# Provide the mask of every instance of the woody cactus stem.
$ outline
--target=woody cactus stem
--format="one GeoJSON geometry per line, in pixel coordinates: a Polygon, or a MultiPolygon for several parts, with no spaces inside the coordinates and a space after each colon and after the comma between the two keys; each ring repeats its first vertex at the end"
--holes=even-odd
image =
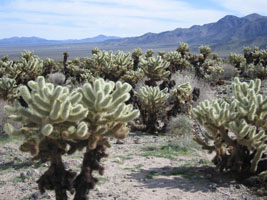
{"type": "Polygon", "coordinates": [[[93,189],[98,181],[96,178],[94,178],[92,174],[94,170],[98,171],[100,175],[103,175],[104,171],[104,167],[99,164],[100,160],[103,158],[108,156],[105,152],[106,149],[104,145],[99,145],[93,150],[87,149],[87,151],[84,155],[81,172],[80,173],[77,177],[74,182],[74,187],[76,191],[76,196],[75,194],[74,200],[86,200],[88,199],[87,195],[88,195],[90,189],[93,189]]]}
{"type": "Polygon", "coordinates": [[[50,139],[46,139],[41,142],[40,146],[40,150],[43,152],[48,152],[46,153],[47,155],[48,153],[51,164],[50,168],[43,174],[37,182],[38,184],[39,189],[42,195],[46,190],[51,190],[51,189],[55,190],[56,198],[58,200],[67,200],[67,193],[66,195],[67,190],[71,191],[72,194],[74,192],[72,188],[72,183],[76,175],[76,173],[71,171],[72,170],[66,170],[62,161],[61,155],[64,151],[59,147],[58,143],[50,139]]]}

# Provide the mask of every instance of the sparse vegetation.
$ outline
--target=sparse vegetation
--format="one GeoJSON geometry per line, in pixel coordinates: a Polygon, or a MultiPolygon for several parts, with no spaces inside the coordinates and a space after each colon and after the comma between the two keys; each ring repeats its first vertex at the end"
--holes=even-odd
{"type": "MultiPolygon", "coordinates": [[[[244,54],[229,54],[229,63],[215,55],[209,46],[204,45],[199,48],[199,54],[191,54],[188,44],[181,42],[175,51],[159,52],[158,56],[154,56],[154,51],[150,49],[143,55],[142,49],[135,49],[132,54],[118,51],[116,53],[93,49],[91,57],[70,59],[68,52],[64,52],[64,60],[60,62],[49,59],[43,60],[29,51],[22,52],[20,60],[16,62],[4,56],[0,62],[0,96],[9,116],[5,112],[1,114],[2,119],[1,130],[6,122],[5,131],[1,131],[0,137],[7,133],[22,137],[20,150],[31,154],[38,163],[24,161],[19,164],[15,162],[0,164],[0,170],[7,171],[11,168],[18,169],[38,168],[44,170],[43,162],[49,161],[51,164],[37,182],[42,194],[47,190],[55,190],[56,200],[67,200],[67,191],[75,194],[74,200],[86,200],[89,192],[96,184],[105,185],[114,180],[110,177],[94,177],[93,170],[103,176],[104,168],[99,161],[107,162],[105,150],[111,146],[111,138],[124,139],[130,130],[153,134],[152,138],[169,138],[163,143],[150,141],[135,150],[139,155],[133,153],[121,154],[117,151],[110,163],[119,167],[125,172],[138,173],[148,168],[148,164],[135,162],[136,156],[146,159],[162,159],[167,162],[178,162],[180,157],[194,156],[202,153],[200,147],[216,154],[212,161],[220,171],[228,171],[245,174],[246,178],[256,175],[261,182],[265,182],[267,148],[266,147],[266,87],[260,92],[260,80],[255,78],[266,79],[266,50],[244,48],[244,54]],[[70,170],[64,162],[71,156],[76,162],[82,157],[84,161],[74,167],[75,171],[81,166],[80,174],[70,170]],[[234,80],[232,91],[229,83],[234,80]],[[199,127],[198,122],[205,128],[199,127]],[[234,79],[235,75],[240,77],[234,79]]],[[[192,167],[212,164],[206,159],[184,161],[182,166],[173,168],[164,173],[159,170],[151,170],[146,173],[146,179],[152,179],[158,176],[178,176],[189,179],[204,179],[192,171],[192,167]]],[[[17,184],[33,180],[28,176],[16,176],[12,180],[17,184]]],[[[142,144],[142,134],[131,143],[120,144],[124,146],[142,144]]],[[[1,138],[1,142],[9,141],[1,138]]],[[[18,142],[10,141],[18,145],[18,142]]]]}

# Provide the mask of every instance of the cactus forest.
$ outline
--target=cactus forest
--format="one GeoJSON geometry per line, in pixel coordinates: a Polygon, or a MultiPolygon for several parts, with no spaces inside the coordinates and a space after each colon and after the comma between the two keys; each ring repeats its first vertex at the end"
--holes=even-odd
{"type": "MultiPolygon", "coordinates": [[[[24,50],[18,60],[12,60],[7,56],[0,58],[0,97],[5,104],[3,111],[7,116],[1,137],[5,137],[17,144],[20,152],[30,156],[31,163],[30,167],[47,165],[36,181],[35,190],[43,194],[52,191],[56,200],[84,200],[91,199],[91,193],[101,181],[101,177],[110,169],[104,161],[109,160],[108,155],[113,146],[121,144],[127,148],[128,143],[124,140],[129,134],[137,133],[136,145],[146,135],[153,136],[153,148],[150,157],[163,155],[154,153],[158,147],[160,151],[166,150],[155,142],[165,137],[178,141],[186,137],[199,148],[192,150],[209,156],[208,165],[222,176],[230,176],[244,184],[254,178],[257,185],[249,185],[250,191],[259,196],[267,195],[267,53],[267,49],[244,47],[243,54],[231,53],[226,57],[221,58],[206,45],[199,46],[199,53],[192,53],[188,44],[180,42],[176,50],[165,52],[160,51],[136,49],[129,53],[121,51],[113,52],[94,48],[88,57],[71,59],[67,51],[62,54],[62,60],[42,59],[30,51],[24,50]],[[64,163],[78,157],[80,161],[80,167],[73,169],[64,163]]],[[[195,169],[190,167],[190,162],[184,172],[187,177],[193,174],[195,169]]],[[[180,150],[170,145],[166,149],[176,155],[180,150]]],[[[120,165],[122,159],[117,156],[112,165],[120,165]]],[[[179,173],[175,167],[171,174],[179,173]]],[[[155,176],[152,172],[146,178],[155,176]]],[[[134,165],[139,168],[146,164],[134,165]]],[[[184,152],[189,151],[183,146],[184,152]]],[[[194,175],[194,179],[200,178],[194,175]]]]}

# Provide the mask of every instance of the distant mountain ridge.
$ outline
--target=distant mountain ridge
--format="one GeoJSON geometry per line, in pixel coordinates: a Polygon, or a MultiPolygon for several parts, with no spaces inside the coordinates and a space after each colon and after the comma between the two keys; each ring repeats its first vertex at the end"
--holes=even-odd
{"type": "Polygon", "coordinates": [[[89,43],[102,42],[107,40],[118,39],[121,37],[112,36],[98,35],[98,36],[90,38],[81,39],[77,39],[59,40],[48,40],[43,38],[35,37],[14,37],[2,39],[0,39],[0,46],[7,46],[9,45],[14,46],[26,46],[45,45],[64,44],[86,43],[89,43]]]}
{"type": "Polygon", "coordinates": [[[242,17],[238,17],[231,15],[227,15],[216,22],[202,25],[195,25],[189,28],[178,28],[174,30],[157,33],[147,33],[141,36],[120,38],[115,36],[110,36],[100,35],[96,37],[78,40],[48,40],[36,37],[24,38],[17,38],[17,37],[0,40],[0,56],[7,54],[17,58],[23,49],[29,49],[42,56],[62,58],[62,52],[67,51],[73,56],[83,57],[88,55],[91,50],[95,47],[104,50],[118,50],[131,51],[135,48],[150,49],[157,51],[166,51],[175,50],[179,43],[180,42],[187,42],[192,52],[199,52],[199,45],[208,45],[211,47],[212,51],[224,56],[229,54],[231,52],[241,52],[244,46],[248,46],[252,47],[257,46],[261,48],[267,48],[267,17],[255,13],[242,17]]]}
{"type": "Polygon", "coordinates": [[[195,25],[189,28],[178,28],[172,31],[168,31],[156,34],[157,33],[148,33],[138,37],[127,38],[123,38],[118,40],[107,41],[103,43],[116,45],[120,46],[131,45],[144,46],[171,47],[177,46],[180,41],[185,42],[189,44],[189,46],[209,45],[212,47],[223,45],[227,50],[227,44],[229,49],[232,49],[231,45],[238,42],[246,44],[246,41],[250,41],[247,45],[253,44],[265,47],[267,44],[267,17],[255,13],[241,18],[231,15],[226,16],[214,23],[211,23],[200,26],[201,25],[195,25]],[[254,42],[258,40],[265,43],[260,43],[254,42]],[[266,38],[263,40],[259,38],[266,38]]]}

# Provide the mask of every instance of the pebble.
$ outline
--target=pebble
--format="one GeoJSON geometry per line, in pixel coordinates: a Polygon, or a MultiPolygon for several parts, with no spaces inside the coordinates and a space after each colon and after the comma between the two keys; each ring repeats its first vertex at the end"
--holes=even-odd
{"type": "Polygon", "coordinates": [[[41,196],[42,195],[38,192],[36,192],[34,193],[30,196],[28,200],[39,200],[41,196]]]}
{"type": "Polygon", "coordinates": [[[208,187],[213,190],[216,190],[217,186],[217,184],[213,183],[215,184],[210,184],[208,187]]]}
{"type": "Polygon", "coordinates": [[[20,177],[22,180],[26,179],[27,176],[25,172],[21,172],[23,173],[20,173],[20,177]]]}
{"type": "Polygon", "coordinates": [[[32,170],[28,170],[26,173],[26,175],[31,176],[29,177],[39,176],[40,174],[40,172],[36,169],[30,169],[32,170]]]}

